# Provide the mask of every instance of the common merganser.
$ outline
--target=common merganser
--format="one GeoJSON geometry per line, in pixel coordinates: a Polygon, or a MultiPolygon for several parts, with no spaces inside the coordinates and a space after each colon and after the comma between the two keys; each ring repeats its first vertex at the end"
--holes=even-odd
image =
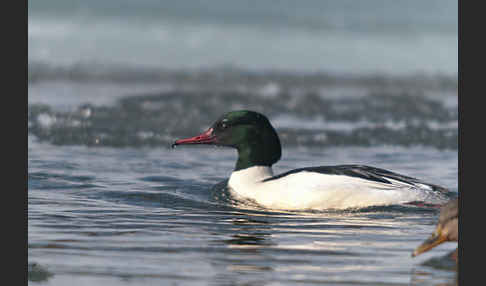
{"type": "MultiPolygon", "coordinates": [[[[414,257],[433,248],[438,245],[444,242],[451,241],[458,241],[458,226],[459,208],[458,199],[454,199],[445,204],[441,208],[438,223],[435,230],[430,237],[414,250],[411,257],[414,257]]],[[[458,249],[454,250],[446,256],[452,259],[457,263],[458,259],[458,249]]]]}
{"type": "Polygon", "coordinates": [[[310,210],[339,209],[418,202],[423,202],[429,204],[440,204],[446,201],[446,189],[435,185],[425,183],[419,180],[374,167],[362,165],[345,165],[310,167],[292,170],[282,174],[274,176],[272,167],[281,157],[281,146],[279,138],[274,128],[265,116],[257,112],[246,110],[228,112],[221,117],[208,129],[198,136],[174,141],[173,146],[191,144],[209,144],[236,148],[238,152],[238,157],[235,168],[228,181],[228,188],[231,194],[237,199],[249,199],[266,208],[292,210],[310,210]]]}

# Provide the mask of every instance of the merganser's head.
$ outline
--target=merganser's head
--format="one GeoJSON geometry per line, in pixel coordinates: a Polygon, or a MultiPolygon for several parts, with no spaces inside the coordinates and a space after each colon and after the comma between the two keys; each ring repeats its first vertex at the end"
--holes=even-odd
{"type": "Polygon", "coordinates": [[[438,223],[434,232],[431,236],[418,247],[414,251],[412,254],[412,257],[416,256],[431,249],[436,246],[444,242],[449,241],[458,241],[458,216],[459,212],[458,199],[449,202],[442,206],[441,209],[438,223]]]}
{"type": "Polygon", "coordinates": [[[281,148],[280,141],[276,132],[267,118],[263,115],[253,111],[243,110],[229,112],[220,117],[211,127],[198,136],[177,140],[171,146],[191,144],[210,144],[220,146],[226,146],[236,148],[239,155],[235,170],[238,170],[254,166],[270,166],[278,161],[281,156],[281,148]]]}

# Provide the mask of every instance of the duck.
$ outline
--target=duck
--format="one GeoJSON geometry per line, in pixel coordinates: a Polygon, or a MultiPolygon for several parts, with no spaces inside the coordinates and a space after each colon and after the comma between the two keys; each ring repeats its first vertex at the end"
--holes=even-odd
{"type": "MultiPolygon", "coordinates": [[[[434,232],[420,245],[412,252],[412,258],[431,249],[445,242],[457,242],[459,235],[458,230],[459,208],[459,199],[457,198],[448,202],[441,207],[438,222],[434,232]]],[[[446,255],[446,257],[458,263],[458,248],[446,255]]]]}
{"type": "Polygon", "coordinates": [[[249,110],[237,110],[228,112],[219,117],[208,129],[197,136],[176,140],[171,146],[200,144],[213,145],[233,148],[237,150],[238,156],[235,167],[228,180],[227,187],[232,197],[237,200],[247,200],[267,209],[292,210],[318,210],[358,208],[396,204],[410,204],[421,203],[429,205],[441,205],[446,199],[447,189],[433,184],[429,184],[417,179],[392,172],[384,169],[358,164],[305,167],[274,175],[272,166],[281,159],[281,144],[278,134],[266,116],[260,113],[249,110]]]}

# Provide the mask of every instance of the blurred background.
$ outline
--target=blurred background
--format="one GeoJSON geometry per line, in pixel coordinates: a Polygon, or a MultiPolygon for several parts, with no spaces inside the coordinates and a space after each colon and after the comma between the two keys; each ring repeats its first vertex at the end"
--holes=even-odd
{"type": "Polygon", "coordinates": [[[203,129],[222,113],[234,109],[252,109],[265,113],[281,133],[286,145],[371,145],[375,144],[428,145],[443,148],[457,148],[457,89],[458,47],[457,0],[366,1],[233,1],[217,0],[181,1],[130,0],[110,1],[78,1],[44,0],[28,2],[28,69],[29,132],[41,140],[57,144],[68,144],[120,146],[141,146],[167,144],[175,137],[190,135],[203,129]]]}
{"type": "Polygon", "coordinates": [[[457,74],[457,1],[446,0],[416,1],[387,1],[379,0],[357,1],[322,1],[310,0],[300,3],[289,0],[265,1],[226,1],[222,0],[188,1],[123,0],[119,1],[75,1],[48,0],[29,2],[29,62],[68,67],[78,64],[97,64],[108,68],[117,64],[132,68],[179,69],[238,68],[254,71],[282,70],[291,71],[342,73],[348,74],[371,73],[408,74],[417,72],[452,75],[457,74]]]}

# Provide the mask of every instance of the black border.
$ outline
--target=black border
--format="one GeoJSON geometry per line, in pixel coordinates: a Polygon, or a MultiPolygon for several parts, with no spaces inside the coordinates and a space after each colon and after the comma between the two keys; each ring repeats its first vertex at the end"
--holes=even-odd
{"type": "Polygon", "coordinates": [[[7,263],[2,272],[4,281],[13,281],[9,283],[27,285],[28,261],[28,178],[28,87],[27,83],[28,77],[28,1],[14,1],[3,4],[1,26],[3,31],[2,52],[5,64],[4,69],[2,95],[4,111],[2,116],[3,128],[2,136],[3,150],[4,182],[2,191],[3,199],[2,215],[4,219],[2,235],[7,240],[2,243],[5,250],[4,258],[7,263]]]}

